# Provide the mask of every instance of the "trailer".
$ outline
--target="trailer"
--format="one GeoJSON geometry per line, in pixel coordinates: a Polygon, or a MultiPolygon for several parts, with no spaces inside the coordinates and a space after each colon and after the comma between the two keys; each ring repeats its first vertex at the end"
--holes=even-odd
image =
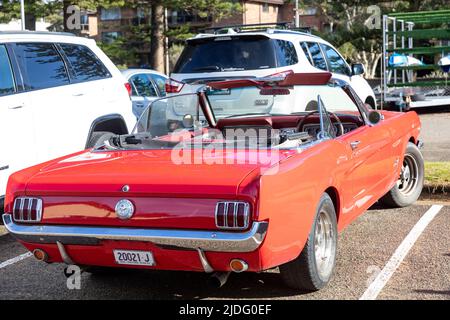
{"type": "Polygon", "coordinates": [[[380,93],[380,106],[385,109],[404,110],[419,108],[442,106],[450,106],[450,82],[448,75],[450,65],[445,65],[450,58],[450,10],[440,10],[438,11],[430,11],[399,13],[395,13],[383,16],[382,34],[383,41],[382,82],[380,93]],[[423,59],[428,56],[432,58],[433,62],[424,63],[423,59]]]}

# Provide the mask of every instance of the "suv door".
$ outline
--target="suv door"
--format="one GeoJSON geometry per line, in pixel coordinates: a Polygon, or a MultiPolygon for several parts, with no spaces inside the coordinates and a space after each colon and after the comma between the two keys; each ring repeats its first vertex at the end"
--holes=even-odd
{"type": "Polygon", "coordinates": [[[0,44],[0,135],[2,139],[0,155],[0,197],[5,194],[7,180],[10,174],[31,165],[35,163],[36,156],[36,152],[34,136],[34,124],[30,105],[26,103],[26,94],[19,92],[19,85],[16,83],[11,62],[10,56],[5,44],[0,44]]]}
{"type": "Polygon", "coordinates": [[[84,149],[88,133],[94,120],[104,115],[116,113],[121,109],[129,111],[129,105],[121,103],[125,89],[124,85],[125,81],[122,82],[123,91],[120,91],[117,83],[108,69],[93,51],[85,45],[69,43],[59,43],[57,46],[67,66],[71,82],[69,87],[71,100],[73,104],[71,110],[66,110],[76,122],[75,134],[71,137],[71,152],[84,149]]]}
{"type": "Polygon", "coordinates": [[[37,144],[37,161],[41,162],[61,156],[76,151],[75,144],[83,139],[79,137],[79,119],[84,116],[81,111],[76,109],[76,100],[69,86],[70,82],[66,65],[54,44],[50,43],[28,42],[24,43],[15,43],[14,51],[20,70],[27,98],[27,107],[32,110],[33,120],[36,125],[35,137],[37,144]]]}

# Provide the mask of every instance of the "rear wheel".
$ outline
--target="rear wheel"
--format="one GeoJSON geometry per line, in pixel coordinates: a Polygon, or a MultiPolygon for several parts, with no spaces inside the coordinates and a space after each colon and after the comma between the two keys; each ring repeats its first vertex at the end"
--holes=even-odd
{"type": "Polygon", "coordinates": [[[288,286],[295,289],[310,291],[316,291],[326,286],[332,276],[335,266],[337,246],[337,222],[335,209],[332,201],[328,194],[324,193],[321,197],[313,225],[306,244],[301,253],[296,259],[284,265],[280,266],[280,272],[283,279],[288,286]]]}
{"type": "Polygon", "coordinates": [[[423,189],[424,177],[424,162],[422,154],[416,145],[410,142],[409,141],[405,154],[400,175],[399,178],[393,188],[384,196],[379,200],[383,203],[392,207],[405,207],[413,204],[419,197],[423,189]]]}

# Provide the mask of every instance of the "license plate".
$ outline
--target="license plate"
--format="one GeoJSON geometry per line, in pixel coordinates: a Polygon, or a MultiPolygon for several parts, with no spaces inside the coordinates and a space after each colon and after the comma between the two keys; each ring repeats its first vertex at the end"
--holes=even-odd
{"type": "Polygon", "coordinates": [[[137,265],[154,266],[155,262],[152,253],[148,251],[141,251],[121,250],[114,250],[114,255],[116,263],[126,265],[137,265]]]}

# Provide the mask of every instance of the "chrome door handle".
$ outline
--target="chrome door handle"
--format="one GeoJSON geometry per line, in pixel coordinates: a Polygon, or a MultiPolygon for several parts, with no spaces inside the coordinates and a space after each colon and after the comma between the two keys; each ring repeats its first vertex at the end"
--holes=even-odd
{"type": "Polygon", "coordinates": [[[359,141],[352,141],[350,144],[352,150],[353,150],[357,149],[359,145],[361,142],[359,141]]]}
{"type": "Polygon", "coordinates": [[[71,96],[75,97],[79,97],[84,96],[84,93],[76,93],[71,96]]]}

